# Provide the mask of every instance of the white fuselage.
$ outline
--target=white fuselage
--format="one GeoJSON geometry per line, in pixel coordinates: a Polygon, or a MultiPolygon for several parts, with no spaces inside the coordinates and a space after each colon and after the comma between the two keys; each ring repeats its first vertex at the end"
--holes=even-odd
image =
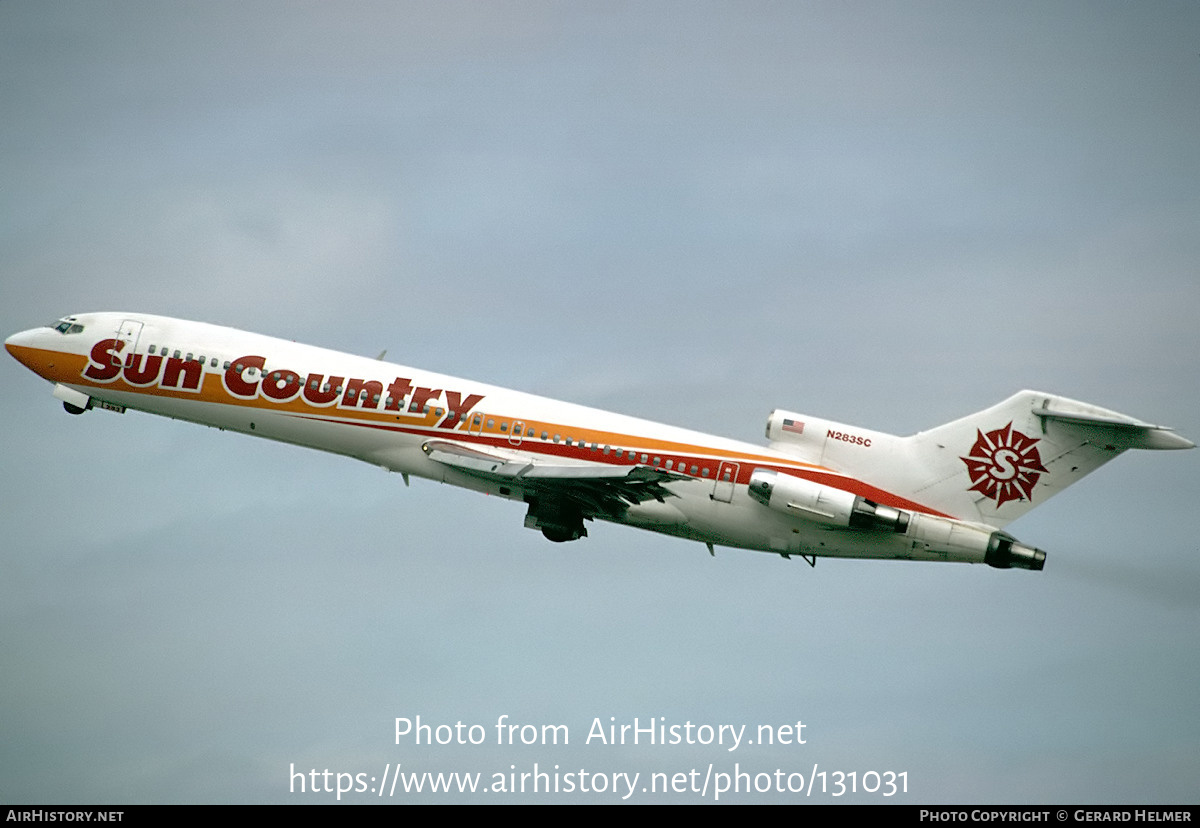
{"type": "Polygon", "coordinates": [[[436,444],[529,462],[553,464],[557,480],[588,479],[593,472],[639,467],[662,474],[668,497],[631,503],[619,513],[583,514],[713,544],[790,554],[883,558],[982,561],[984,553],[970,544],[962,550],[932,547],[895,532],[838,528],[764,505],[747,492],[753,473],[767,470],[866,498],[882,506],[945,520],[945,514],[864,480],[781,451],[381,361],[218,326],[135,313],[91,313],[66,318],[55,327],[36,328],[10,337],[6,346],[15,357],[54,385],[70,411],[90,407],[134,409],[349,456],[391,470],[532,503],[529,479],[516,475],[506,480],[436,460],[428,448],[436,444]]]}

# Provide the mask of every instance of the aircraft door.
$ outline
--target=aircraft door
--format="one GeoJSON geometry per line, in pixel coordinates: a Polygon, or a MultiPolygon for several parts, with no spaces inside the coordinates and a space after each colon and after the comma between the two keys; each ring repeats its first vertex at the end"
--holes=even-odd
{"type": "Polygon", "coordinates": [[[121,325],[118,331],[118,339],[126,344],[122,350],[127,362],[133,359],[133,356],[136,352],[143,326],[143,323],[133,320],[124,320],[121,325]]]}
{"type": "Polygon", "coordinates": [[[525,428],[525,423],[522,421],[517,421],[512,423],[512,427],[509,436],[509,443],[514,446],[519,446],[522,441],[525,428]]]}
{"type": "Polygon", "coordinates": [[[714,501],[731,502],[734,489],[734,484],[737,478],[739,464],[724,460],[720,465],[717,472],[717,478],[714,484],[714,489],[711,496],[714,501]]]}

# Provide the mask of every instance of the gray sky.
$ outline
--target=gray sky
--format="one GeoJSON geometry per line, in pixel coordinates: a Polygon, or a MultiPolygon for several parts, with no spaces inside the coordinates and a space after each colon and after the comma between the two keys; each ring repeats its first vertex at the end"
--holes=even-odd
{"type": "MultiPolygon", "coordinates": [[[[1193,3],[269,3],[8,2],[0,4],[0,321],[5,335],[77,310],[138,310],[220,323],[397,361],[754,441],[774,406],[907,434],[985,407],[1026,386],[1086,400],[1200,437],[1196,358],[1200,350],[1200,9],[1193,3]]],[[[289,766],[378,775],[389,761],[409,770],[494,771],[690,771],[907,771],[910,802],[1195,802],[1200,768],[1200,555],[1193,519],[1200,452],[1129,454],[1009,528],[1050,555],[1042,574],[950,565],[790,560],[701,545],[597,523],[580,543],[557,546],[521,526],[522,507],[324,455],[134,413],[66,417],[44,383],[6,357],[0,523],[0,794],[2,802],[328,802],[332,796],[289,794],[289,766]],[[593,717],[620,722],[806,724],[804,746],[664,747],[583,745],[593,717]],[[394,717],[434,722],[568,724],[570,746],[395,746],[394,717]]],[[[615,801],[611,792],[555,801],[615,801]]]]}

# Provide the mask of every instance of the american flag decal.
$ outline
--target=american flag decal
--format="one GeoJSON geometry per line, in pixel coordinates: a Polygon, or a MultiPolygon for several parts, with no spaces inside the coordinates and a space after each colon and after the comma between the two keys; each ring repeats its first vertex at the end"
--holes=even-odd
{"type": "Polygon", "coordinates": [[[804,424],[802,421],[796,421],[785,417],[782,422],[782,430],[785,431],[796,434],[803,434],[804,424]]]}

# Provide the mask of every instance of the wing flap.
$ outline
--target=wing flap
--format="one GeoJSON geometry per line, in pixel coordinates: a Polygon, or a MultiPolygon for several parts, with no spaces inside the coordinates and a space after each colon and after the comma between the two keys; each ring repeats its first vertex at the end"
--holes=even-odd
{"type": "Polygon", "coordinates": [[[431,460],[466,471],[497,477],[514,478],[533,469],[533,463],[524,459],[496,454],[479,450],[462,444],[438,440],[429,440],[421,448],[431,460]]]}
{"type": "Polygon", "coordinates": [[[621,514],[628,506],[651,500],[662,502],[676,495],[663,485],[669,481],[691,479],[687,475],[643,465],[622,466],[582,461],[550,460],[528,452],[492,447],[482,448],[448,440],[429,440],[421,448],[431,460],[489,480],[510,482],[541,494],[572,501],[588,516],[621,514]]]}

